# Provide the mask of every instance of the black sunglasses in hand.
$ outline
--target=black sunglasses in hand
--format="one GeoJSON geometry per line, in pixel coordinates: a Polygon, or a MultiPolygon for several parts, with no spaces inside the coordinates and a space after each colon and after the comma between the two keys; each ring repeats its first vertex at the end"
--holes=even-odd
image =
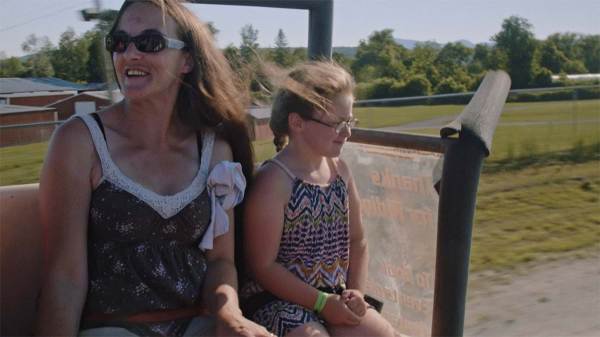
{"type": "Polygon", "coordinates": [[[175,49],[181,49],[185,48],[185,42],[175,39],[166,37],[156,30],[149,30],[143,32],[139,35],[133,37],[122,31],[118,31],[108,35],[105,38],[105,47],[108,52],[122,53],[126,51],[130,43],[133,42],[137,50],[144,53],[156,53],[161,51],[166,48],[175,49]]]}

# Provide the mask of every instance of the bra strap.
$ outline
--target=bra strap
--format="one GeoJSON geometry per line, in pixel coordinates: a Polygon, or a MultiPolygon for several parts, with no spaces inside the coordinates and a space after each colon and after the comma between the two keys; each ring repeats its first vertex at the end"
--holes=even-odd
{"type": "Polygon", "coordinates": [[[296,176],[291,172],[287,166],[277,159],[273,158],[271,159],[270,159],[266,162],[272,162],[281,168],[292,180],[296,180],[296,176]]]}

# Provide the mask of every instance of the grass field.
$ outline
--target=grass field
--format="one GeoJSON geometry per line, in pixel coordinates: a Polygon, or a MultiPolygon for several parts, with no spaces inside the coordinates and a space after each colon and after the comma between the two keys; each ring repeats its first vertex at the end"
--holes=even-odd
{"type": "MultiPolygon", "coordinates": [[[[600,100],[529,103],[512,103],[506,105],[496,132],[491,156],[485,163],[479,187],[473,238],[471,271],[511,268],[529,262],[555,258],[567,254],[584,255],[587,250],[600,248],[600,100]]],[[[361,121],[360,127],[380,127],[425,120],[461,113],[463,107],[456,105],[358,108],[354,111],[361,121]]],[[[0,148],[0,185],[37,182],[47,143],[0,148]]],[[[271,140],[254,142],[255,157],[259,162],[270,157],[274,152],[271,140]]],[[[418,132],[436,134],[438,129],[423,129],[418,132]]]]}

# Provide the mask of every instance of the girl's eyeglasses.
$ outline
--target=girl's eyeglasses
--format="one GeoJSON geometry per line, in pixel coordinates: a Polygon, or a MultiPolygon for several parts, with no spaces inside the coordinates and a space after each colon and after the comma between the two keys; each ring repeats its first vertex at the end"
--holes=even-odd
{"type": "Polygon", "coordinates": [[[143,32],[139,35],[133,37],[122,31],[118,31],[108,35],[105,38],[105,47],[108,52],[124,53],[131,42],[133,42],[137,50],[144,53],[156,53],[161,51],[166,48],[175,49],[181,49],[185,48],[185,43],[179,40],[166,37],[157,31],[147,31],[143,32]]]}
{"type": "Polygon", "coordinates": [[[350,129],[354,127],[358,124],[358,119],[354,118],[351,119],[346,121],[342,121],[338,123],[334,124],[330,124],[314,118],[312,117],[308,117],[303,119],[309,120],[332,128],[333,128],[338,135],[341,132],[344,127],[346,127],[350,129]]]}

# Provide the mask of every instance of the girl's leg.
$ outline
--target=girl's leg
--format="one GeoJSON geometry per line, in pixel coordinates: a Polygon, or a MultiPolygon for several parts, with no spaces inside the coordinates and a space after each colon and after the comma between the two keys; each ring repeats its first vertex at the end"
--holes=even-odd
{"type": "Polygon", "coordinates": [[[358,326],[344,326],[338,325],[329,327],[328,330],[332,336],[337,337],[354,337],[352,336],[361,337],[394,337],[395,333],[394,329],[375,309],[368,309],[365,315],[358,326]]]}
{"type": "Polygon", "coordinates": [[[298,327],[290,331],[285,337],[330,337],[325,327],[321,323],[313,321],[314,322],[309,322],[298,327]]]}

